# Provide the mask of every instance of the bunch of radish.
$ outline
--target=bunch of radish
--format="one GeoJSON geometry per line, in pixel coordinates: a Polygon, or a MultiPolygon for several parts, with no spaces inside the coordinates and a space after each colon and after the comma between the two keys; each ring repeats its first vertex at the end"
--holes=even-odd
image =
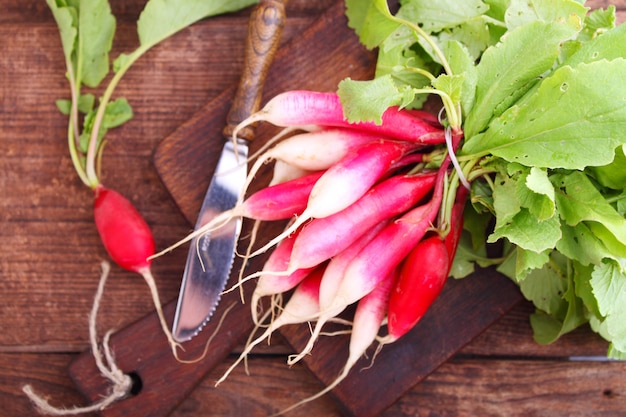
{"type": "Polygon", "coordinates": [[[351,322],[350,354],[344,370],[324,392],[333,388],[345,377],[356,362],[375,341],[384,344],[398,340],[417,323],[441,291],[448,276],[462,227],[463,208],[467,194],[452,166],[448,149],[456,149],[461,135],[442,126],[437,119],[428,113],[390,108],[383,114],[382,123],[347,123],[337,94],[308,91],[287,91],[271,99],[264,108],[240,124],[234,133],[251,123],[267,122],[295,133],[289,136],[281,132],[279,142],[259,155],[250,170],[248,184],[252,183],[260,166],[271,160],[279,167],[270,185],[248,196],[244,192],[238,204],[177,244],[216,229],[235,216],[258,221],[289,221],[284,231],[246,255],[252,257],[273,249],[262,270],[247,276],[238,284],[258,278],[251,302],[251,312],[258,327],[266,326],[265,333],[250,342],[237,361],[218,382],[222,382],[230,372],[256,345],[270,336],[273,331],[286,324],[316,322],[310,341],[304,350],[291,357],[289,362],[294,363],[310,352],[325,323],[338,320],[345,322],[341,315],[348,306],[356,304],[356,313],[351,322]],[[265,296],[271,300],[270,323],[260,320],[261,300],[265,296]]]}

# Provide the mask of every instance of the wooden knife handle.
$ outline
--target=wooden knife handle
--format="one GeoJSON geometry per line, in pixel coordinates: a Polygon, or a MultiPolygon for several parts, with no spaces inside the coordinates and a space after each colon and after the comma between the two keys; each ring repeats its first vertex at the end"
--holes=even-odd
{"type": "MultiPolygon", "coordinates": [[[[234,129],[238,124],[260,108],[261,99],[266,76],[280,41],[286,18],[285,9],[286,0],[261,0],[251,15],[248,29],[247,42],[245,47],[243,71],[231,109],[227,117],[224,135],[230,137],[234,129]]],[[[254,137],[254,126],[248,126],[240,131],[238,137],[251,141],[254,137]]]]}

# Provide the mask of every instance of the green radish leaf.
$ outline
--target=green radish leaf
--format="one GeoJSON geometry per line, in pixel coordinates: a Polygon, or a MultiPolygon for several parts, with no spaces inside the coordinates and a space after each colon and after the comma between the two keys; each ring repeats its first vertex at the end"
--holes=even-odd
{"type": "Polygon", "coordinates": [[[180,2],[168,0],[149,0],[141,14],[137,23],[137,27],[140,43],[143,48],[150,47],[160,42],[184,28],[204,18],[242,9],[257,2],[259,0],[187,0],[180,2]]]}
{"type": "Polygon", "coordinates": [[[492,243],[497,241],[502,238],[506,238],[512,243],[525,249],[537,252],[541,252],[554,247],[561,237],[561,232],[559,219],[557,215],[545,220],[541,220],[531,214],[528,209],[522,208],[510,221],[495,229],[492,234],[488,237],[488,243],[492,243]]]}
{"type": "Polygon", "coordinates": [[[623,44],[626,37],[626,24],[622,24],[605,32],[601,32],[598,36],[582,44],[580,48],[573,54],[566,59],[564,65],[575,66],[581,63],[588,63],[603,60],[607,60],[611,61],[620,58],[626,58],[626,49],[623,44]]]}
{"type": "Polygon", "coordinates": [[[367,48],[372,49],[381,45],[401,24],[393,20],[386,0],[346,0],[346,14],[348,18],[348,27],[354,29],[360,40],[367,48]]]}
{"type": "Polygon", "coordinates": [[[584,266],[598,264],[606,257],[612,257],[604,244],[589,228],[585,223],[579,223],[573,227],[563,223],[561,226],[563,236],[561,240],[557,242],[556,249],[569,258],[575,260],[584,266]]]}
{"type": "Polygon", "coordinates": [[[133,115],[132,109],[130,105],[127,100],[123,98],[120,98],[115,100],[108,103],[106,109],[102,124],[103,129],[115,128],[132,119],[133,115]]]}
{"type": "Polygon", "coordinates": [[[604,319],[605,329],[610,334],[610,339],[615,347],[622,352],[626,351],[626,311],[623,307],[626,303],[626,275],[624,272],[624,265],[620,265],[615,261],[607,261],[595,267],[590,281],[593,291],[598,303],[598,308],[604,319]]]}
{"type": "Polygon", "coordinates": [[[487,127],[492,118],[497,117],[532,87],[555,63],[559,54],[559,47],[562,42],[572,36],[576,32],[570,27],[557,23],[546,23],[537,21],[528,24],[509,32],[498,45],[488,48],[483,54],[477,68],[476,104],[467,116],[464,129],[467,138],[471,139],[487,127]],[[519,65],[520,61],[527,64],[519,65]]]}
{"type": "Polygon", "coordinates": [[[613,343],[610,343],[609,348],[607,354],[607,358],[615,360],[626,361],[626,350],[621,351],[615,347],[613,343]]]}
{"type": "Polygon", "coordinates": [[[602,186],[618,190],[622,190],[626,185],[626,145],[617,148],[614,160],[609,164],[603,166],[593,167],[589,167],[588,170],[592,175],[602,186]]]}
{"type": "Polygon", "coordinates": [[[76,8],[67,5],[63,6],[59,5],[56,0],[46,0],[47,3],[52,12],[60,33],[62,47],[66,62],[69,63],[73,62],[73,54],[77,45],[78,33],[78,12],[76,8]]]}
{"type": "MultiPolygon", "coordinates": [[[[463,278],[474,272],[477,256],[471,245],[470,237],[463,236],[459,242],[453,263],[449,274],[456,279],[463,278]]],[[[481,254],[480,257],[485,257],[485,254],[481,254]]]]}
{"type": "Polygon", "coordinates": [[[78,104],[78,108],[79,112],[85,114],[89,112],[94,108],[95,104],[95,97],[93,94],[87,93],[89,94],[82,94],[79,98],[78,104]]]}
{"type": "MultiPolygon", "coordinates": [[[[94,108],[95,100],[95,96],[92,94],[84,94],[79,97],[78,104],[78,111],[84,114],[88,113],[94,108]]],[[[55,102],[59,110],[62,114],[69,115],[71,111],[72,104],[71,100],[64,99],[60,99],[55,102]]]]}
{"type": "Polygon", "coordinates": [[[427,33],[432,33],[442,31],[443,29],[455,27],[481,15],[488,10],[488,6],[481,0],[466,0],[462,2],[451,0],[440,0],[435,2],[431,0],[411,0],[404,2],[397,16],[408,21],[418,22],[427,33]]]}
{"type": "Polygon", "coordinates": [[[597,222],[606,227],[622,244],[626,244],[626,219],[616,211],[614,207],[605,200],[603,196],[584,173],[576,171],[566,175],[554,175],[551,180],[555,185],[557,207],[561,216],[569,226],[574,226],[584,221],[591,222],[597,222]]]}
{"type": "Polygon", "coordinates": [[[576,296],[580,298],[587,310],[593,315],[597,317],[601,317],[598,307],[597,301],[593,292],[593,288],[590,281],[591,279],[592,273],[595,267],[593,264],[587,265],[582,265],[575,261],[572,262],[574,285],[576,296]]]}
{"type": "Polygon", "coordinates": [[[555,213],[555,200],[554,189],[546,171],[539,168],[533,167],[530,171],[523,174],[517,182],[517,196],[521,206],[527,208],[531,214],[541,220],[545,220],[551,218],[555,213]]]}
{"type": "Polygon", "coordinates": [[[522,293],[526,299],[533,302],[534,306],[542,311],[558,318],[562,318],[568,307],[567,302],[563,297],[569,288],[568,278],[565,272],[567,269],[564,259],[556,253],[552,253],[551,258],[551,262],[546,263],[541,269],[536,269],[529,273],[524,280],[519,283],[522,293]]]}
{"type": "Polygon", "coordinates": [[[567,304],[567,308],[562,319],[557,318],[555,315],[547,315],[540,312],[536,312],[530,316],[530,321],[533,332],[534,340],[540,344],[549,344],[554,342],[563,335],[575,329],[587,321],[585,314],[584,306],[581,299],[576,296],[574,286],[570,279],[567,290],[563,296],[567,304]]]}
{"type": "Polygon", "coordinates": [[[490,153],[511,162],[518,162],[528,166],[551,168],[583,169],[587,166],[606,165],[613,160],[616,147],[626,142],[623,133],[626,129],[626,83],[619,82],[621,74],[626,73],[626,60],[618,59],[610,62],[598,61],[573,67],[566,66],[560,68],[542,82],[538,89],[520,103],[514,106],[492,122],[485,134],[468,140],[462,149],[464,154],[475,154],[490,153]]]}
{"type": "Polygon", "coordinates": [[[520,282],[528,276],[528,274],[534,270],[543,268],[545,264],[549,261],[551,249],[546,250],[541,252],[537,252],[523,249],[520,246],[515,248],[516,253],[515,260],[515,278],[517,282],[520,282]]]}
{"type": "Polygon", "coordinates": [[[476,68],[474,64],[474,59],[470,56],[469,52],[459,41],[452,41],[445,42],[443,51],[454,74],[463,75],[463,83],[461,87],[460,103],[464,114],[468,114],[475,102],[475,92],[478,79],[476,68]]]}
{"type": "MultiPolygon", "coordinates": [[[[395,83],[398,90],[416,88],[422,88],[430,86],[430,78],[424,73],[414,71],[415,66],[424,68],[428,66],[419,55],[410,49],[406,50],[401,46],[386,48],[379,49],[375,75],[375,79],[389,75],[395,83]]],[[[426,95],[419,95],[406,107],[413,108],[421,108],[427,97],[426,95]]]]}
{"type": "Polygon", "coordinates": [[[616,13],[614,5],[610,5],[605,9],[597,9],[590,12],[585,19],[584,26],[579,37],[582,40],[588,40],[593,39],[600,35],[604,32],[615,27],[616,21],[616,13]]]}
{"type": "Polygon", "coordinates": [[[64,99],[60,99],[55,101],[55,103],[60,112],[65,115],[69,115],[71,111],[71,108],[72,104],[71,100],[64,99]]]}
{"type": "Polygon", "coordinates": [[[495,180],[492,197],[493,197],[493,206],[495,213],[496,221],[495,228],[497,229],[511,222],[515,216],[521,211],[521,205],[518,199],[517,186],[517,180],[503,175],[498,175],[495,180]]]}
{"type": "Polygon", "coordinates": [[[577,31],[581,30],[583,25],[587,10],[583,5],[572,0],[511,0],[505,15],[505,20],[509,29],[513,29],[518,27],[535,21],[552,22],[561,22],[570,25],[577,31]]]}
{"type": "MultiPolygon", "coordinates": [[[[464,229],[471,235],[471,247],[476,250],[479,250],[485,247],[486,237],[486,230],[489,226],[492,220],[490,213],[484,212],[478,212],[472,208],[464,210],[464,229]]],[[[474,199],[476,195],[472,189],[472,199],[474,199]]]]}
{"type": "Polygon", "coordinates": [[[626,258],[626,244],[622,243],[615,235],[612,229],[601,223],[597,222],[585,222],[587,226],[596,237],[601,240],[603,244],[607,249],[610,256],[606,256],[614,259],[626,258]]]}
{"type": "MultiPolygon", "coordinates": [[[[390,75],[386,75],[373,80],[363,81],[352,80],[348,78],[343,80],[339,83],[337,92],[341,100],[344,112],[344,117],[350,122],[362,120],[373,121],[379,124],[382,123],[382,113],[389,107],[403,102],[403,94],[398,91],[390,75]],[[396,94],[389,94],[395,90],[396,94]]],[[[409,103],[413,101],[411,97],[406,100],[409,103]]]]}
{"type": "Polygon", "coordinates": [[[459,103],[461,99],[462,94],[465,81],[464,75],[460,74],[454,75],[442,74],[432,81],[432,86],[438,90],[443,92],[447,94],[451,99],[455,103],[459,103]]]}
{"type": "Polygon", "coordinates": [[[109,53],[111,49],[116,26],[116,22],[109,5],[108,0],[94,0],[86,1],[84,0],[80,2],[79,16],[79,38],[80,52],[79,50],[82,72],[80,75],[83,83],[88,86],[95,87],[105,78],[109,71],[109,53]]]}
{"type": "Polygon", "coordinates": [[[499,21],[504,22],[506,10],[509,6],[510,0],[484,0],[484,3],[488,5],[488,10],[484,13],[488,16],[499,21]]]}
{"type": "Polygon", "coordinates": [[[492,29],[494,25],[492,20],[484,16],[478,16],[446,31],[441,32],[437,36],[439,43],[443,45],[446,41],[456,41],[464,45],[467,49],[473,61],[478,60],[482,52],[488,47],[497,42],[493,38],[492,29]]]}
{"type": "MultiPolygon", "coordinates": [[[[97,137],[97,147],[99,147],[103,137],[105,136],[109,129],[117,127],[132,119],[133,115],[132,108],[125,98],[121,98],[110,102],[107,104],[100,128],[97,137]]],[[[83,124],[83,129],[79,137],[79,146],[78,148],[81,153],[86,153],[90,142],[96,115],[98,109],[93,109],[86,113],[83,124]]]]}

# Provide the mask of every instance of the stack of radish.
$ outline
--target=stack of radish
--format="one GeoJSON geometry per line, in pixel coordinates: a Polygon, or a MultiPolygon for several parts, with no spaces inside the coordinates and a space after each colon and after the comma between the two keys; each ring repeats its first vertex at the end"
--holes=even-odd
{"type": "Polygon", "coordinates": [[[258,278],[252,301],[252,313],[256,324],[268,327],[261,336],[250,342],[240,358],[218,383],[260,342],[282,325],[307,322],[317,322],[307,348],[289,360],[292,364],[310,351],[324,324],[335,319],[350,305],[357,304],[351,328],[350,357],[342,373],[326,391],[335,386],[373,342],[390,343],[399,339],[417,323],[441,291],[449,273],[462,227],[462,215],[468,189],[456,186],[446,143],[453,136],[429,113],[389,108],[383,115],[381,124],[369,123],[350,124],[344,118],[341,103],[336,94],[305,91],[288,91],[275,97],[260,111],[241,123],[234,133],[252,123],[264,121],[286,129],[305,131],[282,139],[275,146],[259,155],[250,172],[249,184],[261,165],[270,160],[276,161],[274,177],[270,185],[244,199],[232,210],[223,214],[193,235],[201,234],[217,228],[235,215],[259,221],[290,220],[285,231],[248,255],[255,256],[274,248],[262,270],[244,279],[258,278]],[[270,324],[262,324],[258,316],[259,303],[262,297],[271,297],[275,313],[270,324]],[[282,306],[283,296],[292,291],[289,301],[282,306]]]}

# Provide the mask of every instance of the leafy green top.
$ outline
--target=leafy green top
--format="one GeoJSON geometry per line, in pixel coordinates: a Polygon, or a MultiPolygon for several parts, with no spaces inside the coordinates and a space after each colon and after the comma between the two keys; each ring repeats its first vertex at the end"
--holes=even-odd
{"type": "Polygon", "coordinates": [[[456,278],[468,275],[476,266],[497,265],[499,271],[512,278],[538,309],[531,319],[537,342],[548,343],[585,322],[610,342],[609,356],[626,359],[626,134],[626,47],[626,25],[616,25],[615,7],[593,11],[577,0],[401,0],[398,12],[392,15],[385,0],[346,0],[348,21],[366,47],[379,49],[375,79],[367,81],[343,80],[338,89],[348,120],[380,120],[381,113],[390,105],[413,108],[420,107],[431,93],[441,98],[449,128],[464,134],[464,141],[456,154],[460,173],[452,181],[464,177],[471,181],[471,203],[465,213],[467,232],[452,269],[456,278]],[[486,244],[500,240],[505,244],[501,258],[487,258],[486,244]]]}
{"type": "Polygon", "coordinates": [[[92,188],[98,186],[98,165],[103,146],[103,139],[108,129],[119,126],[132,118],[132,108],[124,97],[111,101],[115,89],[123,76],[133,63],[152,47],[183,29],[204,18],[241,9],[254,3],[258,0],[184,0],[178,1],[148,0],[137,22],[139,45],[133,52],[120,55],[113,64],[114,73],[96,108],[94,95],[82,93],[83,86],[97,87],[110,72],[110,53],[116,28],[116,20],[112,14],[108,0],[46,0],[58,26],[66,64],[71,96],[69,100],[58,100],[57,104],[62,112],[69,116],[68,133],[68,143],[74,166],[83,183],[92,188]],[[84,114],[82,132],[79,126],[80,114],[84,114]]]}

